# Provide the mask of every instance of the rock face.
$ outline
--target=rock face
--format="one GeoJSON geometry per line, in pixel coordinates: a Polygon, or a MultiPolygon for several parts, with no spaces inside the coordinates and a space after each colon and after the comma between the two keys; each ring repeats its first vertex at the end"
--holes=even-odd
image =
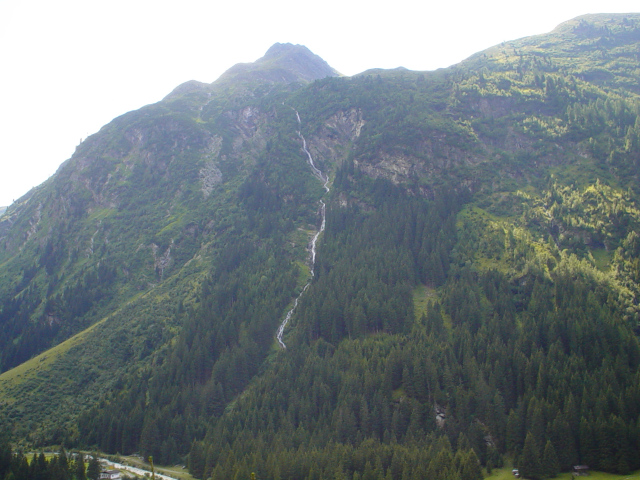
{"type": "Polygon", "coordinates": [[[445,409],[437,405],[434,406],[435,415],[435,419],[437,427],[441,429],[445,427],[446,423],[446,414],[445,409]]]}
{"type": "Polygon", "coordinates": [[[339,164],[347,158],[349,151],[353,148],[353,144],[361,134],[362,129],[366,123],[363,117],[363,112],[359,109],[354,108],[344,111],[339,111],[326,120],[317,134],[310,138],[310,150],[314,159],[324,162],[330,162],[339,164]]]}

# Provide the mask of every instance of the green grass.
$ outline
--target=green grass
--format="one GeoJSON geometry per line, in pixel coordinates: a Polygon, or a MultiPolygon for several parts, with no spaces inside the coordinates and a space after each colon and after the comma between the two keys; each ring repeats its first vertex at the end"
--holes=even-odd
{"type": "MultiPolygon", "coordinates": [[[[594,471],[584,478],[584,480],[636,480],[640,479],[640,470],[638,470],[629,475],[621,475],[603,472],[594,471]]],[[[557,477],[563,480],[571,480],[572,477],[570,473],[566,473],[557,477]]]]}
{"type": "Polygon", "coordinates": [[[8,403],[14,403],[17,399],[12,397],[10,392],[15,390],[22,382],[36,375],[41,371],[47,370],[49,366],[61,357],[72,348],[80,344],[87,333],[106,320],[105,318],[76,335],[35,357],[0,375],[0,398],[8,403]]]}
{"type": "Polygon", "coordinates": [[[90,216],[86,219],[87,224],[95,225],[96,222],[113,215],[118,211],[113,208],[97,208],[91,212],[90,216]]]}
{"type": "Polygon", "coordinates": [[[595,261],[595,265],[597,269],[603,272],[606,272],[610,270],[611,253],[604,249],[595,249],[590,251],[595,261]]]}
{"type": "Polygon", "coordinates": [[[311,273],[309,266],[301,261],[297,261],[296,264],[299,268],[298,278],[296,284],[297,288],[301,290],[309,281],[311,273]]]}
{"type": "Polygon", "coordinates": [[[503,468],[494,468],[490,474],[485,474],[484,478],[488,480],[516,480],[512,473],[512,468],[510,462],[506,462],[507,465],[503,468]]]}
{"type": "Polygon", "coordinates": [[[0,399],[8,404],[12,404],[18,400],[12,393],[17,391],[23,382],[38,375],[39,373],[48,369],[74,347],[80,345],[84,342],[87,335],[98,326],[102,324],[123,308],[145,295],[146,294],[139,294],[127,302],[119,309],[113,312],[84,330],[46,351],[12,369],[5,372],[0,375],[0,399]]]}
{"type": "MultiPolygon", "coordinates": [[[[589,475],[581,477],[574,477],[571,472],[562,473],[553,478],[556,480],[574,480],[578,478],[582,480],[640,480],[640,470],[638,470],[629,475],[621,475],[610,473],[594,471],[591,471],[589,475]]],[[[513,466],[509,465],[502,468],[492,470],[491,474],[485,475],[485,479],[490,480],[516,480],[512,473],[513,466]]]]}
{"type": "Polygon", "coordinates": [[[434,289],[430,288],[425,285],[420,285],[415,287],[413,291],[413,299],[415,319],[419,321],[421,317],[427,313],[429,302],[437,299],[437,295],[434,289]]]}
{"type": "MultiPolygon", "coordinates": [[[[195,480],[194,477],[189,474],[188,469],[183,469],[180,465],[168,466],[164,466],[155,464],[154,467],[157,473],[163,474],[182,480],[195,480]]],[[[137,457],[131,456],[119,456],[119,463],[126,464],[135,467],[151,471],[150,464],[137,457]]],[[[134,475],[130,472],[123,472],[128,475],[134,475]]]]}

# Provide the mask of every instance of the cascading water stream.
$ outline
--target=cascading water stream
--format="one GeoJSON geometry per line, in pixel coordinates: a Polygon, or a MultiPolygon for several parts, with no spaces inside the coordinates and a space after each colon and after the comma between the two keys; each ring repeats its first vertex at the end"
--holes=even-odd
{"type": "MultiPolygon", "coordinates": [[[[315,266],[317,242],[321,233],[325,230],[326,220],[326,205],[324,201],[320,199],[321,209],[321,215],[322,219],[320,228],[313,237],[311,243],[311,258],[310,277],[303,289],[295,300],[294,304],[285,317],[278,329],[276,337],[281,347],[286,350],[286,346],[282,339],[285,328],[292,316],[298,304],[299,300],[308,288],[315,274],[314,270],[315,266]]],[[[324,175],[321,170],[317,168],[309,151],[308,152],[306,141],[300,130],[297,133],[303,143],[303,150],[306,154],[310,165],[315,176],[323,182],[323,187],[328,194],[330,190],[329,185],[329,177],[324,175]]],[[[301,120],[298,112],[294,110],[296,114],[298,125],[301,126],[301,120]]]]}

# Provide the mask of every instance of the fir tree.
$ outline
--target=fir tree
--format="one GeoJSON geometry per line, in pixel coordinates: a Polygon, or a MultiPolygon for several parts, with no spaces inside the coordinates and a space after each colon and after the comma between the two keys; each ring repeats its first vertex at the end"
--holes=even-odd
{"type": "Polygon", "coordinates": [[[74,470],[75,480],[86,480],[87,478],[85,464],[84,460],[84,456],[81,452],[77,452],[76,454],[74,470]]]}
{"type": "Polygon", "coordinates": [[[560,466],[556,452],[552,443],[549,439],[546,443],[542,459],[542,471],[545,477],[555,477],[560,471],[560,466]]]}
{"type": "Polygon", "coordinates": [[[4,477],[5,473],[10,470],[12,463],[12,451],[9,443],[0,443],[0,479],[4,477]]]}
{"type": "Polygon", "coordinates": [[[543,477],[543,474],[540,462],[540,456],[533,435],[529,432],[526,437],[520,460],[519,469],[520,475],[526,478],[535,479],[539,479],[543,477]]]}
{"type": "Polygon", "coordinates": [[[460,470],[460,480],[483,480],[482,471],[479,460],[474,450],[470,448],[464,455],[462,459],[462,464],[460,470]]]}
{"type": "Polygon", "coordinates": [[[94,452],[92,455],[87,468],[87,478],[90,480],[98,480],[101,472],[101,467],[100,462],[96,453],[94,452]]]}

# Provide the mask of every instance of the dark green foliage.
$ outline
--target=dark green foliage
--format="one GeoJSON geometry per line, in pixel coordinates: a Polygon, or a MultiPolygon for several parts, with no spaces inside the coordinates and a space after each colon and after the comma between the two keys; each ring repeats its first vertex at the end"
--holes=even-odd
{"type": "Polygon", "coordinates": [[[440,216],[437,206],[410,198],[388,183],[380,180],[373,183],[370,194],[377,211],[368,213],[356,208],[330,207],[327,216],[327,227],[317,268],[317,280],[309,291],[308,299],[300,307],[299,318],[311,340],[321,337],[334,345],[345,337],[354,338],[373,332],[399,333],[408,332],[414,316],[412,305],[412,288],[419,280],[428,281],[432,285],[437,285],[443,281],[447,267],[442,267],[443,257],[455,238],[453,227],[453,212],[440,216]],[[434,252],[435,244],[443,252],[442,256],[434,252]],[[449,241],[438,242],[441,238],[449,241]]]}
{"type": "MultiPolygon", "coordinates": [[[[15,231],[0,225],[3,276],[0,280],[0,324],[3,370],[90,326],[61,357],[8,386],[7,398],[25,398],[24,407],[8,402],[0,417],[35,444],[62,438],[83,447],[155,457],[156,463],[185,462],[196,478],[303,480],[411,480],[415,478],[476,480],[511,456],[524,476],[541,480],[582,462],[594,469],[624,473],[640,468],[640,346],[636,333],[640,319],[640,251],[637,185],[640,144],[638,78],[627,73],[637,54],[638,19],[587,17],[541,39],[525,39],[495,48],[441,72],[375,71],[351,78],[329,78],[306,85],[218,84],[122,116],[80,147],[70,166],[14,213],[15,231]],[[332,181],[328,196],[309,167],[296,130],[301,130],[317,163],[332,181]],[[306,246],[320,224],[319,199],[326,203],[326,228],[317,245],[317,262],[310,266],[306,246]],[[285,336],[287,350],[276,350],[275,329],[303,290],[285,336]],[[79,411],[55,417],[72,395],[79,411]]],[[[20,479],[48,468],[37,456],[25,475],[21,459],[11,474],[20,479]]],[[[78,463],[71,470],[81,480],[85,470],[78,463]]]]}
{"type": "MultiPolygon", "coordinates": [[[[191,445],[201,434],[202,425],[222,414],[226,405],[241,391],[255,374],[273,340],[277,320],[281,318],[288,297],[280,292],[288,292],[295,286],[290,267],[279,254],[246,242],[239,242],[219,254],[219,266],[203,286],[199,310],[190,319],[173,352],[156,370],[154,377],[143,376],[102,409],[82,417],[80,425],[82,434],[105,450],[127,452],[139,449],[146,455],[151,454],[161,463],[175,460],[175,455],[192,450],[194,468],[199,472],[201,453],[191,445]],[[190,405],[191,415],[177,419],[169,412],[178,412],[183,405],[190,405]],[[168,458],[164,457],[163,446],[172,441],[175,447],[168,458]],[[152,398],[153,409],[144,405],[152,398]],[[142,425],[141,437],[134,433],[142,425]],[[272,278],[269,283],[257,279],[272,278]]],[[[377,332],[394,333],[409,332],[414,318],[411,292],[418,273],[425,267],[419,256],[432,236],[440,235],[443,228],[452,228],[451,216],[444,209],[440,217],[436,205],[408,197],[388,185],[387,190],[376,187],[373,193],[382,215],[353,211],[340,212],[345,222],[332,221],[333,229],[326,232],[323,249],[334,248],[336,253],[352,255],[356,261],[344,276],[332,275],[329,263],[321,263],[316,267],[318,282],[312,286],[299,307],[297,318],[302,319],[327,292],[336,290],[332,283],[340,278],[355,291],[339,298],[367,298],[369,302],[331,305],[321,301],[323,308],[343,309],[342,318],[350,318],[352,309],[362,309],[362,319],[341,328],[301,320],[309,326],[296,331],[296,337],[307,336],[313,342],[322,337],[329,342],[339,342],[344,336],[361,337],[377,332]],[[364,239],[374,234],[386,244],[369,250],[364,239]],[[397,238],[403,249],[387,260],[388,248],[392,248],[397,238]],[[423,228],[412,234],[411,224],[421,225],[431,217],[430,230],[423,228]],[[375,273],[364,267],[377,259],[382,263],[375,273]],[[391,191],[396,204],[380,192],[391,191]],[[407,220],[398,224],[398,218],[407,220]]],[[[417,405],[411,410],[408,405],[394,416],[389,411],[388,426],[380,424],[380,404],[370,413],[371,423],[366,429],[382,440],[390,425],[404,436],[406,430],[417,434],[423,430],[424,408],[417,405]]],[[[353,410],[344,409],[339,435],[346,441],[354,440],[357,429],[353,410]]],[[[395,367],[397,374],[389,369],[375,373],[381,378],[400,376],[392,388],[398,388],[403,366],[398,362],[395,367]]],[[[414,387],[424,401],[427,394],[424,384],[414,387]]],[[[318,318],[332,318],[331,314],[321,313],[318,318]]],[[[412,375],[413,369],[404,376],[412,375]]]]}
{"type": "Polygon", "coordinates": [[[94,451],[88,464],[86,473],[89,480],[98,480],[100,475],[101,469],[100,463],[97,455],[94,451]]]}
{"type": "Polygon", "coordinates": [[[482,480],[483,477],[480,463],[474,450],[468,450],[463,453],[459,449],[457,455],[460,455],[460,476],[461,480],[482,480]]]}
{"type": "Polygon", "coordinates": [[[543,478],[545,473],[543,469],[544,468],[541,460],[543,460],[536,444],[536,440],[532,434],[528,433],[525,440],[523,449],[518,461],[519,472],[522,477],[533,479],[539,479],[543,478]]]}
{"type": "Polygon", "coordinates": [[[9,444],[4,442],[0,444],[0,479],[3,479],[7,473],[11,470],[13,458],[12,452],[11,448],[9,444]]]}
{"type": "Polygon", "coordinates": [[[542,463],[541,470],[544,476],[548,478],[556,476],[560,471],[560,464],[556,452],[555,448],[550,440],[548,439],[543,452],[542,459],[542,463]]]}
{"type": "Polygon", "coordinates": [[[87,478],[86,469],[84,460],[84,456],[81,452],[77,452],[74,464],[74,468],[73,473],[76,480],[86,480],[87,478]]]}
{"type": "Polygon", "coordinates": [[[34,454],[30,463],[21,451],[13,452],[11,446],[7,443],[0,443],[0,480],[83,480],[87,477],[79,475],[77,469],[72,469],[69,463],[69,459],[66,452],[63,447],[55,456],[48,459],[45,457],[44,453],[34,454]]]}
{"type": "MultiPolygon", "coordinates": [[[[623,349],[625,358],[633,359],[629,367],[618,364],[618,377],[625,378],[620,399],[633,389],[639,359],[637,341],[612,325],[610,314],[598,307],[584,315],[569,309],[567,293],[559,294],[570,285],[561,276],[555,279],[556,285],[541,282],[526,294],[526,306],[536,297],[556,299],[538,308],[539,321],[524,310],[520,313],[495,292],[510,292],[504,286],[505,278],[493,271],[478,277],[464,270],[451,276],[450,305],[446,310],[456,322],[450,333],[453,350],[443,346],[438,336],[399,336],[379,335],[359,340],[343,340],[335,350],[322,340],[311,340],[310,347],[300,347],[281,360],[271,379],[263,377],[264,386],[243,399],[228,416],[222,418],[210,435],[216,450],[225,449],[225,432],[249,430],[252,434],[245,447],[230,440],[228,446],[236,452],[251,452],[262,443],[273,444],[304,451],[325,437],[356,446],[370,435],[378,442],[409,445],[437,429],[427,416],[433,404],[448,405],[446,434],[456,436],[462,430],[470,433],[457,448],[467,448],[473,444],[478,456],[484,456],[485,462],[496,454],[486,448],[484,437],[487,433],[500,440],[506,433],[510,452],[520,452],[521,470],[532,478],[542,478],[557,473],[561,467],[555,451],[568,444],[565,462],[576,464],[572,445],[579,444],[581,451],[603,449],[591,443],[593,426],[583,435],[574,418],[574,412],[582,410],[572,395],[576,393],[587,412],[594,394],[601,392],[599,379],[608,377],[607,367],[593,362],[587,371],[583,366],[596,355],[594,348],[604,351],[623,349]],[[535,325],[554,311],[567,315],[565,322],[556,315],[552,320],[557,329],[552,341],[540,334],[551,327],[535,325]],[[526,323],[518,330],[508,329],[498,320],[516,314],[526,323]],[[602,331],[614,328],[604,335],[589,334],[583,329],[596,317],[602,331]],[[453,315],[453,308],[464,309],[466,304],[475,305],[475,315],[453,315]],[[580,330],[589,339],[569,341],[580,330]],[[469,418],[478,418],[487,430],[480,429],[478,423],[467,424],[469,418]],[[493,388],[503,394],[493,397],[489,393],[493,388]],[[399,404],[394,401],[394,395],[404,395],[399,404]],[[505,408],[513,408],[507,421],[505,408]],[[271,425],[281,425],[271,435],[271,425]],[[557,448],[549,439],[559,442],[557,448]]],[[[570,305],[590,305],[579,297],[588,296],[590,288],[577,285],[573,281],[570,305]]],[[[601,457],[580,457],[597,468],[610,468],[596,458],[618,458],[607,451],[599,450],[601,457]]],[[[630,450],[637,448],[637,440],[632,440],[630,450]]],[[[624,461],[635,462],[625,453],[624,461]]],[[[626,420],[634,425],[636,416],[626,420]]],[[[619,432],[623,427],[610,427],[619,432]]]]}

